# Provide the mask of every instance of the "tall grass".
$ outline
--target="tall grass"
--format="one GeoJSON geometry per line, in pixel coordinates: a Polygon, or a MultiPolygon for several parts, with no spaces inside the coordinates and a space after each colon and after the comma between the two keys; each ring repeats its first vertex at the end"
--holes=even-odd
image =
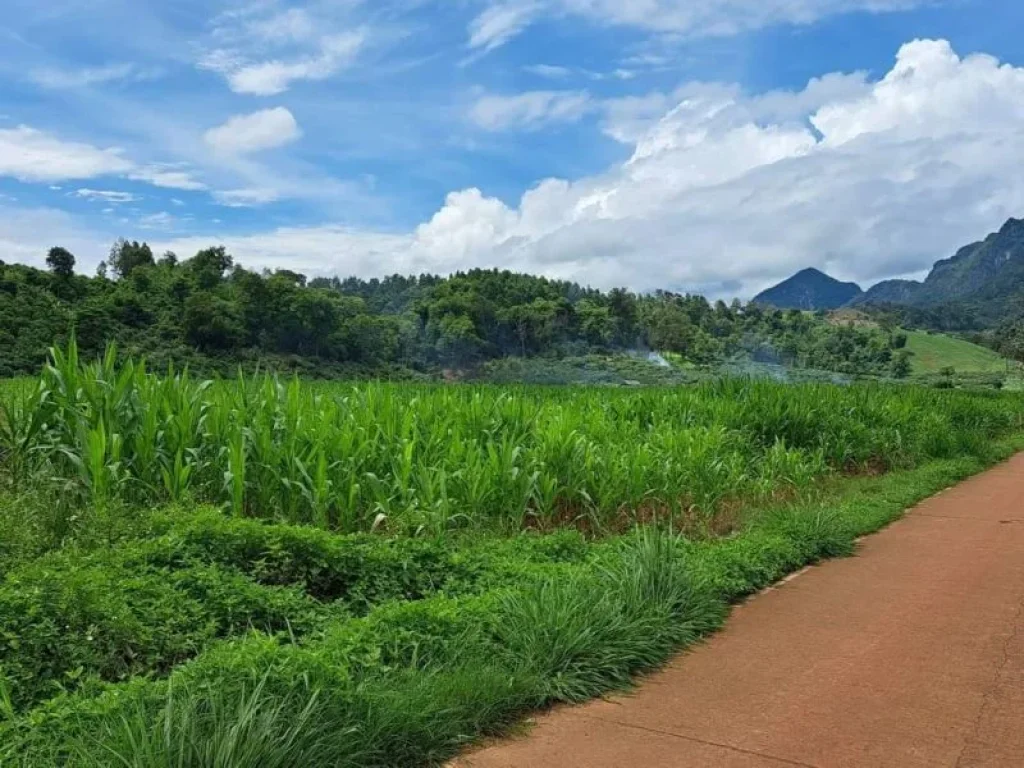
{"type": "Polygon", "coordinates": [[[682,389],[623,390],[331,384],[282,381],[269,375],[215,382],[195,380],[187,371],[151,375],[143,362],[118,363],[113,348],[99,362],[83,363],[73,342],[66,350],[55,350],[36,387],[7,401],[0,413],[0,466],[12,484],[54,485],[70,510],[86,503],[100,512],[115,503],[144,504],[193,500],[218,504],[235,516],[265,518],[347,532],[379,529],[436,532],[466,526],[514,529],[582,521],[595,528],[629,521],[638,509],[646,517],[713,512],[726,500],[759,498],[806,485],[830,471],[908,466],[920,460],[983,452],[989,440],[1021,424],[1021,397],[876,386],[788,385],[762,381],[725,381],[682,389]]]}
{"type": "Polygon", "coordinates": [[[252,686],[229,692],[215,688],[200,689],[186,684],[180,689],[169,686],[164,704],[156,715],[136,701],[120,716],[105,722],[98,733],[79,734],[72,740],[72,754],[67,764],[81,768],[293,768],[297,766],[360,766],[359,748],[351,749],[355,729],[336,723],[316,690],[308,695],[272,695],[266,691],[266,677],[252,686]]]}

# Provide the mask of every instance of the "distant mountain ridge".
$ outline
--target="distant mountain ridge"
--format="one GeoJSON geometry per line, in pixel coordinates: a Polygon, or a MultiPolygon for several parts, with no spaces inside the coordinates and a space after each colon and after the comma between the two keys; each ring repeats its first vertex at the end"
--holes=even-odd
{"type": "Polygon", "coordinates": [[[1024,290],[1024,220],[1010,218],[997,233],[990,234],[984,240],[962,247],[953,257],[936,262],[924,282],[899,280],[881,282],[853,301],[856,304],[881,304],[888,303],[927,306],[969,300],[997,300],[1006,298],[1024,290]]]}
{"type": "Polygon", "coordinates": [[[952,257],[937,261],[924,282],[908,280],[884,280],[862,293],[854,283],[843,283],[815,269],[806,269],[755,297],[754,302],[784,308],[827,310],[847,306],[853,307],[894,305],[925,309],[954,306],[976,312],[988,322],[995,322],[1007,313],[1015,300],[1024,297],[1024,219],[1010,218],[999,230],[984,239],[961,248],[952,257]]]}
{"type": "Polygon", "coordinates": [[[817,310],[838,309],[863,293],[856,283],[844,283],[814,268],[806,268],[779,284],[757,295],[754,299],[754,303],[782,309],[817,310]]]}

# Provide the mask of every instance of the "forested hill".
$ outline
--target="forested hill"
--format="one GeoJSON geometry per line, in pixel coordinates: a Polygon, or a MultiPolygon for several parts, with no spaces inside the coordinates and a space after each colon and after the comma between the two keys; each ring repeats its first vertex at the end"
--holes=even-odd
{"type": "Polygon", "coordinates": [[[319,375],[392,375],[472,367],[487,360],[507,356],[573,356],[598,351],[649,349],[677,353],[694,364],[708,364],[738,356],[843,372],[904,375],[909,368],[900,335],[869,329],[830,325],[823,317],[718,302],[713,305],[701,297],[670,294],[638,295],[622,290],[601,292],[570,283],[503,271],[477,270],[444,278],[430,275],[364,280],[314,279],[285,270],[259,273],[239,267],[222,247],[205,249],[186,261],[169,252],[157,258],[147,244],[118,240],[95,278],[74,273],[74,256],[60,247],[49,251],[47,271],[0,262],[0,376],[35,371],[44,362],[49,347],[75,333],[84,354],[98,354],[107,342],[116,341],[123,352],[146,355],[154,367],[170,363],[226,372],[259,364],[319,375]]]}
{"type": "Polygon", "coordinates": [[[856,283],[844,283],[814,268],[809,268],[803,270],[779,284],[764,291],[754,298],[755,303],[782,309],[791,308],[805,310],[829,310],[841,308],[861,294],[861,289],[856,283]]]}
{"type": "Polygon", "coordinates": [[[924,282],[901,280],[882,281],[852,302],[861,305],[895,304],[928,309],[939,308],[939,314],[950,314],[965,306],[974,324],[991,326],[1019,311],[1020,300],[1024,293],[1024,220],[1010,218],[997,232],[989,234],[984,240],[963,247],[952,257],[936,262],[924,282]]]}

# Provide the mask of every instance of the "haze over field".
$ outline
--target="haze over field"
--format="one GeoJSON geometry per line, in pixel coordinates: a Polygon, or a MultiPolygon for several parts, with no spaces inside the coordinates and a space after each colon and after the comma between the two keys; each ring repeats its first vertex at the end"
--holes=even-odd
{"type": "Polygon", "coordinates": [[[92,271],[116,236],[144,239],[185,255],[220,241],[248,267],[286,267],[311,275],[373,275],[500,266],[608,287],[701,291],[713,297],[747,296],[809,265],[866,286],[885,278],[921,275],[933,262],[1024,210],[1024,69],[1017,37],[1024,11],[1010,0],[964,3],[923,0],[872,0],[598,3],[575,0],[309,2],[234,0],[132,3],[10,0],[2,27],[6,54],[0,72],[0,243],[4,259],[41,265],[47,248],[58,242],[76,252],[81,270],[92,271]]]}

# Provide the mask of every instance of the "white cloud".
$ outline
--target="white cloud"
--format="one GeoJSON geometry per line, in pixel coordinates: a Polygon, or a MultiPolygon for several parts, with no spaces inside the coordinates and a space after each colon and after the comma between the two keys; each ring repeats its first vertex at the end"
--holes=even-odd
{"type": "MultiPolygon", "coordinates": [[[[122,176],[131,180],[145,182],[158,187],[197,191],[207,188],[180,166],[158,165],[139,165],[127,157],[121,148],[102,148],[82,142],[68,141],[29,126],[22,125],[12,129],[0,129],[0,176],[10,176],[25,182],[46,182],[93,178],[110,175],[122,176]]],[[[58,185],[50,185],[50,189],[57,191],[62,188],[58,185]]]]}
{"type": "Polygon", "coordinates": [[[176,223],[176,218],[168,212],[157,212],[159,213],[148,214],[139,218],[137,224],[141,229],[152,230],[165,230],[172,229],[176,223]]]}
{"type": "Polygon", "coordinates": [[[999,64],[993,57],[978,55],[961,60],[946,41],[919,41],[902,48],[895,68],[879,83],[859,98],[824,105],[812,118],[813,125],[825,136],[828,145],[839,146],[866,135],[884,133],[896,138],[912,139],[924,135],[937,138],[961,132],[965,123],[975,123],[967,115],[987,116],[986,132],[1012,131],[1024,121],[1024,69],[999,64]]]}
{"type": "Polygon", "coordinates": [[[321,52],[317,56],[290,61],[273,60],[244,66],[227,73],[229,85],[236,93],[268,96],[285,92],[295,80],[325,80],[353,62],[364,42],[364,36],[360,33],[352,33],[323,40],[321,52]]]}
{"type": "Polygon", "coordinates": [[[212,194],[218,203],[227,207],[241,208],[246,207],[254,207],[274,202],[279,199],[280,195],[276,190],[264,188],[245,188],[241,189],[216,191],[212,194]]]}
{"type": "Polygon", "coordinates": [[[489,51],[501,46],[517,35],[534,21],[535,17],[540,13],[544,4],[535,0],[508,0],[491,5],[471,21],[469,28],[469,47],[483,51],[489,51]]]}
{"type": "Polygon", "coordinates": [[[477,266],[497,266],[573,279],[603,287],[625,284],[638,289],[669,288],[748,297],[767,284],[810,265],[862,282],[918,272],[1024,210],[1024,71],[983,55],[960,59],[945,42],[915,41],[900,49],[895,67],[880,81],[868,82],[863,75],[831,75],[812,81],[803,91],[748,95],[733,85],[691,84],[666,99],[661,117],[651,117],[652,105],[642,107],[643,119],[629,125],[633,149],[630,159],[602,174],[570,182],[551,178],[528,191],[514,207],[474,189],[452,193],[431,220],[405,235],[385,235],[327,227],[281,230],[228,241],[243,262],[286,265],[312,273],[445,272],[477,266]]]}
{"type": "Polygon", "coordinates": [[[219,17],[215,22],[212,38],[215,46],[200,57],[198,67],[221,74],[235,93],[264,96],[276,95],[289,89],[295,81],[318,81],[327,79],[353,64],[368,43],[370,33],[366,27],[343,28],[332,18],[317,18],[305,9],[293,8],[282,12],[261,13],[258,8],[252,17],[240,18],[237,14],[219,17]]]}
{"type": "Polygon", "coordinates": [[[470,108],[469,117],[478,127],[492,131],[512,129],[534,130],[550,124],[576,122],[595,106],[589,94],[583,91],[532,91],[509,96],[488,94],[479,97],[470,108]]]}
{"type": "Polygon", "coordinates": [[[781,23],[808,24],[830,15],[852,11],[884,12],[901,10],[925,4],[934,0],[572,0],[495,0],[469,24],[469,47],[487,52],[506,43],[541,16],[576,15],[599,24],[628,26],[654,32],[694,37],[728,36],[781,23]]]}
{"type": "Polygon", "coordinates": [[[214,244],[222,244],[249,269],[274,268],[289,268],[310,276],[330,276],[338,274],[380,274],[384,263],[391,272],[414,273],[419,263],[408,250],[409,240],[407,236],[367,233],[338,226],[320,226],[297,228],[281,228],[267,233],[210,238],[199,236],[173,239],[154,244],[155,251],[172,250],[178,253],[193,253],[214,244]]]}
{"type": "Polygon", "coordinates": [[[25,125],[10,129],[0,129],[0,175],[12,176],[22,181],[42,182],[89,178],[109,174],[117,174],[129,171],[134,165],[123,156],[123,150],[116,148],[99,148],[85,143],[65,141],[25,125]]]}
{"type": "Polygon", "coordinates": [[[205,142],[216,151],[225,154],[244,154],[279,147],[297,140],[301,135],[301,130],[291,112],[282,106],[245,115],[234,116],[220,126],[208,130],[204,136],[205,142]]]}
{"type": "Polygon", "coordinates": [[[136,202],[141,199],[137,196],[131,193],[119,191],[103,190],[98,190],[87,188],[80,188],[75,192],[75,196],[83,199],[108,203],[125,203],[136,202]]]}
{"type": "Polygon", "coordinates": [[[273,42],[280,42],[285,41],[300,42],[314,39],[317,34],[317,24],[306,9],[300,8],[291,8],[268,17],[262,17],[251,21],[246,25],[248,30],[254,37],[273,42]]]}
{"type": "Polygon", "coordinates": [[[854,11],[886,12],[902,10],[924,4],[928,0],[729,0],[635,0],[631,2],[616,0],[552,0],[566,12],[582,15],[602,23],[626,25],[652,30],[698,36],[730,35],[779,23],[808,24],[830,15],[854,11]]]}
{"type": "Polygon", "coordinates": [[[561,80],[572,76],[573,70],[567,67],[543,64],[537,64],[524,67],[524,71],[545,78],[555,80],[561,80]]]}
{"type": "Polygon", "coordinates": [[[107,238],[86,230],[68,213],[56,209],[0,205],[0,250],[5,261],[13,261],[39,267],[45,267],[45,258],[49,249],[58,244],[68,249],[76,255],[78,272],[91,272],[101,259],[105,258],[113,237],[107,238]]]}
{"type": "Polygon", "coordinates": [[[58,89],[73,89],[127,78],[131,74],[133,67],[129,64],[113,64],[104,67],[64,70],[51,68],[32,71],[29,76],[34,83],[43,87],[58,89]]]}
{"type": "Polygon", "coordinates": [[[207,185],[195,178],[189,170],[183,170],[180,166],[168,165],[151,165],[138,168],[128,175],[130,179],[145,182],[157,187],[169,189],[176,189],[186,191],[201,191],[207,189],[207,185]]]}
{"type": "Polygon", "coordinates": [[[100,67],[91,67],[72,69],[45,68],[31,71],[29,75],[30,80],[41,87],[53,89],[77,89],[119,81],[138,81],[151,79],[159,75],[155,70],[143,70],[131,63],[116,63],[100,67]]]}

